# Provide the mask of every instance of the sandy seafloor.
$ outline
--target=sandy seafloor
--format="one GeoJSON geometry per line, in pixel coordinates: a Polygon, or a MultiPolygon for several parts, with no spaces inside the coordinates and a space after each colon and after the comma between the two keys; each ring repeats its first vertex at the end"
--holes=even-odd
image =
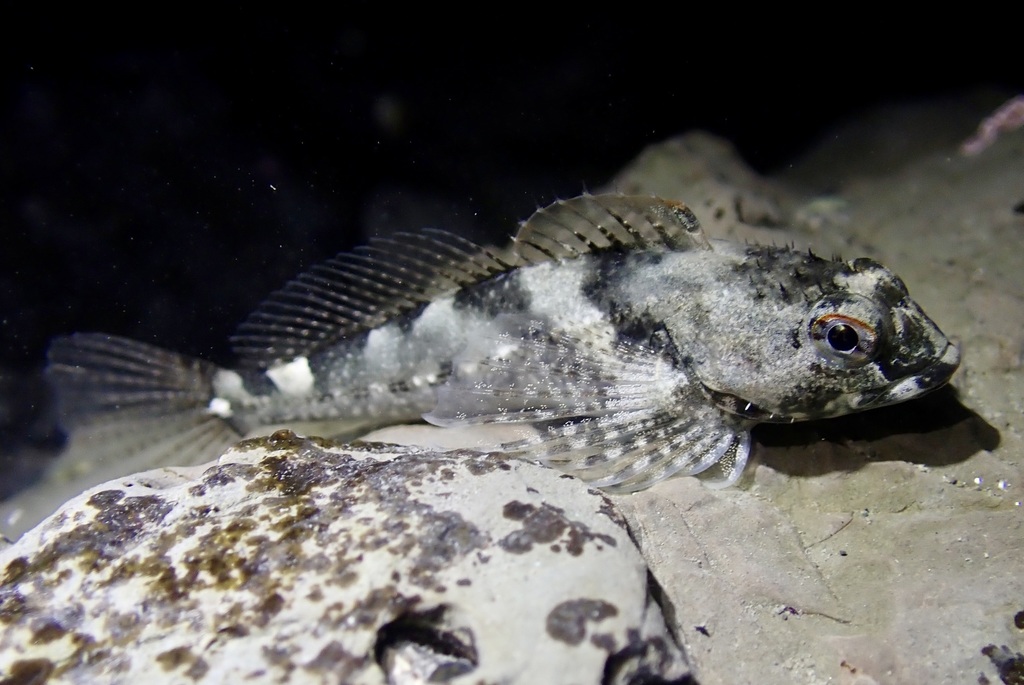
{"type": "Polygon", "coordinates": [[[672,611],[677,632],[703,685],[742,683],[999,683],[1024,678],[1024,631],[1013,623],[1024,606],[1024,130],[1006,134],[978,156],[964,157],[957,148],[988,110],[968,100],[875,111],[844,127],[780,175],[763,179],[747,168],[726,142],[696,131],[645,150],[607,186],[627,193],[651,193],[688,202],[713,236],[812,246],[817,253],[873,257],[900,274],[918,303],[961,348],[963,362],[950,387],[915,402],[825,422],[757,428],[753,462],[738,488],[712,492],[688,478],[663,482],[648,491],[616,499],[672,611]]]}

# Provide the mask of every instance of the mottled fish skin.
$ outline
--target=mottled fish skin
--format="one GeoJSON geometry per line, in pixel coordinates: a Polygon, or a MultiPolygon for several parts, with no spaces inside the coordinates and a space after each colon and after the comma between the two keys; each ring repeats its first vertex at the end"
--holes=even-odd
{"type": "Polygon", "coordinates": [[[900,278],[872,260],[838,261],[782,247],[751,246],[707,239],[694,215],[682,204],[649,197],[585,195],[544,208],[522,224],[510,248],[483,248],[439,231],[404,236],[322,264],[276,293],[241,327],[234,343],[244,363],[236,370],[219,369],[148,346],[98,334],[80,334],[56,341],[51,351],[51,375],[63,391],[70,426],[87,434],[113,424],[136,435],[138,423],[172,415],[199,436],[204,452],[266,425],[331,420],[338,433],[421,419],[443,426],[496,423],[522,426],[521,438],[494,448],[524,453],[609,490],[636,491],[674,474],[703,474],[710,484],[727,485],[737,481],[747,460],[752,425],[830,417],[913,398],[945,384],[960,363],[958,350],[912,300],[900,278]]]}

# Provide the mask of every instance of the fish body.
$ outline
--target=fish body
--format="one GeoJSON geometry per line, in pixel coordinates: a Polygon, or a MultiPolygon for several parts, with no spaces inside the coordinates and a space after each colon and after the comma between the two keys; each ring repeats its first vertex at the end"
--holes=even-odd
{"type": "Polygon", "coordinates": [[[484,248],[438,230],[399,236],[323,263],[276,292],[241,326],[234,342],[241,361],[238,369],[223,369],[148,345],[101,334],[76,334],[53,342],[49,371],[62,396],[71,436],[93,460],[119,459],[119,469],[131,470],[117,453],[147,454],[143,461],[171,464],[186,455],[211,458],[232,441],[263,426],[303,422],[331,422],[344,433],[424,418],[438,425],[508,424],[522,430],[494,448],[528,455],[612,491],[636,491],[675,474],[702,474],[711,485],[728,485],[738,480],[750,450],[749,430],[760,421],[783,422],[830,417],[910,399],[945,384],[959,364],[959,352],[911,298],[899,277],[871,260],[838,261],[790,249],[709,240],[684,204],[647,197],[585,195],[542,208],[524,223],[508,248],[484,248]]]}

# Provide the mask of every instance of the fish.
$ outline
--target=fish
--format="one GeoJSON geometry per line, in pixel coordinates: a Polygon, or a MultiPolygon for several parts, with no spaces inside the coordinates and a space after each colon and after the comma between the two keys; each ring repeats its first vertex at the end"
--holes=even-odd
{"type": "Polygon", "coordinates": [[[272,425],[330,426],[333,435],[354,435],[376,427],[424,420],[440,427],[504,425],[513,435],[490,448],[542,462],[610,492],[636,492],[672,476],[697,475],[710,487],[733,486],[741,476],[751,451],[751,429],[759,423],[823,419],[909,400],[945,385],[959,365],[960,352],[913,300],[901,278],[871,259],[831,259],[786,247],[744,244],[708,238],[695,214],[682,202],[646,196],[585,194],[536,210],[504,247],[482,246],[451,233],[431,229],[381,238],[315,266],[273,294],[242,323],[232,341],[239,363],[229,369],[140,342],[101,333],[76,333],[51,342],[48,374],[57,390],[73,456],[62,466],[67,473],[133,472],[145,467],[210,460],[245,435],[272,425]]]}

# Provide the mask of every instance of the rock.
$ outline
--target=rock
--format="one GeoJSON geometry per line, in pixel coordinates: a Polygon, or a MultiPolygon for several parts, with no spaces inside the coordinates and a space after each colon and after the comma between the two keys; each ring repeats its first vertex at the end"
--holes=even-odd
{"type": "Polygon", "coordinates": [[[153,472],[105,484],[76,498],[0,554],[0,681],[7,682],[165,682],[386,683],[469,682],[539,683],[625,683],[638,674],[675,683],[690,682],[686,662],[648,588],[647,569],[608,497],[552,470],[496,455],[390,447],[351,449],[281,431],[265,439],[245,441],[212,465],[153,472]]]}
{"type": "Polygon", "coordinates": [[[735,240],[785,241],[791,238],[777,229],[787,225],[790,217],[780,200],[788,200],[790,205],[797,202],[790,188],[761,177],[744,162],[732,144],[709,133],[694,131],[648,147],[606,185],[605,191],[632,194],[650,194],[684,201],[697,215],[706,231],[714,237],[735,240]]]}
{"type": "Polygon", "coordinates": [[[742,491],[711,491],[692,478],[673,480],[635,495],[616,499],[670,604],[678,621],[676,629],[702,683],[787,682],[820,682],[805,679],[805,672],[826,672],[831,649],[817,645],[817,635],[844,630],[849,614],[805,552],[802,537],[786,516],[770,503],[742,491]],[[783,664],[788,659],[798,659],[799,664],[783,664]],[[804,645],[797,652],[793,644],[804,645]]]}

